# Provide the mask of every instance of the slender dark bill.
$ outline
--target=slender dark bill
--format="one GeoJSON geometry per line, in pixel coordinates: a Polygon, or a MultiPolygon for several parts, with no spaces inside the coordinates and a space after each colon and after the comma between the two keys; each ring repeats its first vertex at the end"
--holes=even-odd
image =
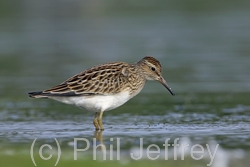
{"type": "Polygon", "coordinates": [[[175,94],[172,90],[168,85],[166,81],[161,77],[159,80],[160,83],[166,88],[167,88],[167,89],[171,94],[172,95],[174,96],[175,94]]]}

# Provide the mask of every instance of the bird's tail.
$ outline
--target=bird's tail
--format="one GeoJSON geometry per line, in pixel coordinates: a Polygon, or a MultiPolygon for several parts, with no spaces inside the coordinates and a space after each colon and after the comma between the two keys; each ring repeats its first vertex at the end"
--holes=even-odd
{"type": "Polygon", "coordinates": [[[29,95],[29,97],[36,98],[46,98],[47,96],[42,93],[44,92],[40,91],[37,91],[39,92],[32,92],[28,93],[29,95]]]}

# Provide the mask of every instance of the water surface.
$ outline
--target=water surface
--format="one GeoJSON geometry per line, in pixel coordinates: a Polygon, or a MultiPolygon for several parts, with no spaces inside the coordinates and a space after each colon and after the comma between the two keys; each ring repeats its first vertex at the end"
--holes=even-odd
{"type": "MultiPolygon", "coordinates": [[[[2,157],[9,155],[11,149],[27,152],[27,156],[32,142],[36,137],[41,146],[44,142],[56,145],[54,138],[58,139],[62,148],[72,151],[74,138],[85,138],[92,142],[94,138],[108,146],[112,143],[111,138],[121,140],[121,152],[125,154],[139,146],[140,138],[143,138],[145,147],[153,143],[164,149],[163,144],[169,137],[172,144],[176,138],[191,145],[200,144],[204,146],[208,143],[212,145],[220,144],[220,154],[219,158],[224,164],[214,163],[214,166],[224,167],[232,165],[245,166],[249,164],[250,129],[249,125],[250,95],[249,76],[250,66],[249,51],[250,41],[249,2],[245,1],[225,3],[220,2],[216,4],[210,1],[203,4],[193,1],[187,3],[175,1],[160,1],[156,4],[149,1],[143,3],[128,1],[121,4],[111,1],[104,3],[85,2],[75,1],[71,3],[63,2],[59,3],[44,1],[39,3],[27,0],[19,5],[8,6],[4,3],[7,10],[1,10],[0,15],[0,96],[0,153],[2,157]],[[101,133],[95,133],[92,123],[94,114],[75,107],[44,99],[32,99],[27,96],[27,92],[46,89],[60,83],[75,74],[94,65],[112,61],[136,62],[146,55],[152,55],[159,59],[163,68],[163,75],[177,96],[171,96],[160,83],[148,82],[142,92],[123,106],[111,111],[105,112],[103,120],[106,130],[101,133]]],[[[199,162],[195,161],[193,166],[199,166],[199,162]]],[[[28,165],[33,165],[27,160],[28,165]]],[[[171,166],[177,166],[174,162],[171,166]]]]}

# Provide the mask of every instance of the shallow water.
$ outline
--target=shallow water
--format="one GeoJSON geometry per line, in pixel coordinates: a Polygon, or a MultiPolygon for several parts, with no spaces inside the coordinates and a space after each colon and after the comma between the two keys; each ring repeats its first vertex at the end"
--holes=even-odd
{"type": "MultiPolygon", "coordinates": [[[[153,143],[164,149],[163,144],[169,137],[172,144],[177,137],[183,142],[203,145],[211,143],[220,145],[220,157],[225,157],[225,164],[215,165],[220,167],[233,166],[245,166],[249,165],[250,131],[250,99],[250,66],[249,51],[250,41],[249,2],[245,1],[215,4],[209,1],[204,4],[193,1],[186,3],[181,3],[177,1],[162,1],[158,4],[147,1],[145,3],[125,2],[121,5],[110,0],[107,4],[75,1],[70,4],[63,1],[60,5],[49,1],[44,1],[39,4],[29,1],[19,6],[6,6],[6,10],[1,10],[0,15],[0,106],[0,147],[2,151],[19,145],[21,150],[29,151],[31,144],[36,137],[40,145],[44,143],[56,144],[54,138],[58,140],[62,148],[73,149],[74,138],[85,138],[92,142],[95,137],[101,142],[108,146],[120,137],[122,153],[133,150],[139,146],[140,138],[143,138],[145,147],[153,143]],[[103,122],[106,129],[101,133],[95,133],[92,123],[94,114],[83,110],[46,99],[32,99],[27,96],[27,92],[46,89],[58,84],[75,74],[94,65],[112,61],[123,61],[132,63],[141,59],[144,55],[152,55],[159,59],[163,68],[163,75],[170,86],[175,92],[177,96],[171,96],[163,86],[155,82],[148,82],[140,94],[124,105],[114,110],[105,112],[103,122]],[[235,158],[231,154],[240,156],[235,158]]],[[[0,151],[0,156],[9,152],[0,151]]]]}
{"type": "MultiPolygon", "coordinates": [[[[230,94],[224,93],[200,93],[189,95],[182,94],[172,97],[166,93],[164,94],[142,94],[135,98],[122,107],[104,113],[104,125],[107,129],[102,133],[105,138],[112,138],[122,137],[125,141],[129,139],[137,140],[141,137],[145,138],[147,142],[163,142],[167,138],[176,138],[187,137],[191,138],[193,142],[204,144],[209,140],[215,140],[223,146],[230,148],[249,148],[250,144],[250,135],[249,131],[250,121],[250,107],[245,99],[249,98],[250,94],[246,93],[234,93],[230,94]],[[161,98],[165,96],[165,99],[161,98]]],[[[90,139],[94,138],[94,129],[92,122],[94,114],[90,112],[83,111],[73,106],[69,106],[48,100],[29,99],[33,102],[21,102],[13,104],[9,103],[5,104],[1,113],[1,133],[2,141],[22,143],[29,143],[35,138],[46,140],[52,138],[57,138],[65,144],[69,141],[76,137],[84,137],[90,139]]],[[[133,147],[133,142],[129,145],[126,145],[127,148],[133,147]]]]}
{"type": "MultiPolygon", "coordinates": [[[[104,144],[108,150],[112,148],[116,151],[118,147],[117,143],[119,139],[119,147],[121,154],[121,160],[130,159],[130,152],[139,155],[140,151],[140,139],[143,139],[143,159],[147,159],[146,154],[146,148],[152,144],[158,145],[161,150],[160,159],[164,160],[164,144],[166,140],[172,145],[176,139],[181,146],[188,144],[190,147],[198,144],[205,147],[208,146],[214,149],[218,143],[216,154],[217,159],[213,160],[213,166],[218,167],[225,163],[241,161],[247,161],[249,156],[250,140],[250,106],[248,103],[250,93],[206,93],[180,94],[174,97],[170,96],[166,90],[166,93],[151,94],[143,93],[139,95],[121,107],[104,113],[103,122],[106,129],[102,132],[96,132],[92,123],[94,113],[81,110],[73,106],[70,106],[44,99],[29,99],[32,101],[20,101],[16,103],[1,103],[1,131],[2,155],[9,154],[10,151],[5,151],[13,147],[13,144],[22,146],[21,149],[25,151],[29,150],[34,139],[36,139],[36,148],[45,143],[56,147],[55,139],[60,142],[60,147],[64,153],[69,153],[72,157],[75,139],[79,140],[77,142],[78,148],[87,148],[86,139],[90,144],[91,148],[86,151],[87,155],[93,155],[92,150],[94,146],[94,139],[96,139],[98,144],[104,144]]],[[[174,149],[170,144],[168,155],[170,157],[174,157],[174,149]]],[[[209,160],[208,152],[205,157],[205,162],[209,160]]],[[[85,154],[79,153],[79,156],[86,156],[85,154]]],[[[184,156],[189,157],[187,151],[184,156]]],[[[97,158],[102,159],[101,154],[97,158]]],[[[178,155],[180,157],[181,151],[178,155]]]]}

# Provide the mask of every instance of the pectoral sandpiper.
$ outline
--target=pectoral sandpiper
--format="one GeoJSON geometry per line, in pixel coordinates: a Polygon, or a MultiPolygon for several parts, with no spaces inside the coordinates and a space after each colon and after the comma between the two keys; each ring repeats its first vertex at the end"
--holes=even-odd
{"type": "Polygon", "coordinates": [[[39,98],[48,98],[59,101],[63,103],[70,104],[95,112],[95,115],[93,123],[97,131],[98,129],[104,130],[102,122],[102,116],[104,112],[118,107],[120,106],[136,95],[141,91],[145,84],[146,80],[154,80],[158,81],[165,87],[166,87],[173,96],[175,94],[167,84],[165,80],[161,74],[161,65],[159,61],[153,57],[147,56],[142,59],[138,62],[134,64],[130,64],[123,62],[116,62],[99,65],[86,70],[72,77],[55,87],[42,91],[28,93],[30,97],[39,98]]]}

